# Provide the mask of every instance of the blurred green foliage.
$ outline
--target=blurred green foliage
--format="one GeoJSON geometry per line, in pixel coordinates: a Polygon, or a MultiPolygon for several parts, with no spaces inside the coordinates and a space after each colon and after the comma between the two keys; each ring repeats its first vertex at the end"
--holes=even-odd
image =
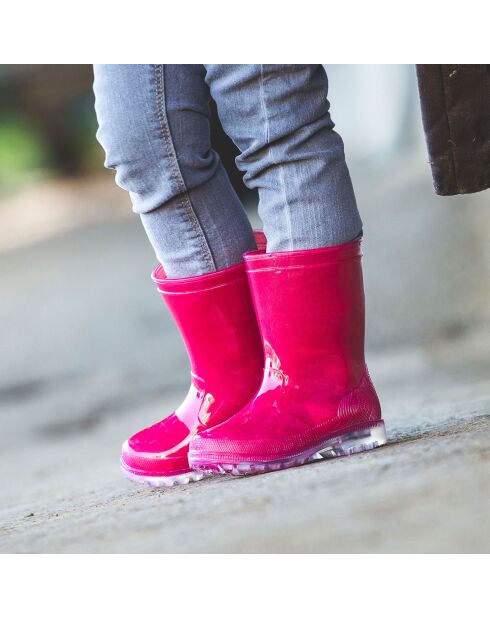
{"type": "Polygon", "coordinates": [[[5,114],[0,119],[0,187],[7,187],[13,184],[17,184],[23,180],[29,178],[35,173],[39,173],[46,165],[48,157],[46,146],[40,135],[30,127],[23,118],[5,114]]]}

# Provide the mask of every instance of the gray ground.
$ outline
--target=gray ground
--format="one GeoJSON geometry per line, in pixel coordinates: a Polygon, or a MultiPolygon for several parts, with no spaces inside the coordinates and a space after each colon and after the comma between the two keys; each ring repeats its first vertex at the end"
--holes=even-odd
{"type": "Polygon", "coordinates": [[[488,227],[490,209],[487,196],[462,198],[455,207],[436,201],[427,175],[406,173],[401,179],[392,175],[382,187],[367,175],[356,182],[368,233],[366,255],[369,345],[368,361],[380,396],[389,433],[389,445],[374,452],[250,478],[218,478],[171,489],[149,490],[127,483],[118,469],[119,444],[132,432],[170,412],[187,390],[187,361],[179,337],[149,279],[153,258],[137,221],[123,216],[111,216],[23,247],[6,249],[0,259],[2,352],[0,360],[1,438],[0,551],[7,552],[484,552],[490,551],[490,363],[488,227]]]}

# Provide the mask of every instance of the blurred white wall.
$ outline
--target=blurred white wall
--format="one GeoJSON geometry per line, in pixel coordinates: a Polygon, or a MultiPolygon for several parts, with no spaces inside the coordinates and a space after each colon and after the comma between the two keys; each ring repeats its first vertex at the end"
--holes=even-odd
{"type": "Polygon", "coordinates": [[[424,145],[423,136],[418,130],[419,111],[416,78],[414,65],[325,65],[329,79],[329,98],[331,105],[331,113],[338,131],[344,138],[347,153],[351,161],[384,159],[391,153],[401,148],[412,147],[416,144],[420,149],[424,145]]]}

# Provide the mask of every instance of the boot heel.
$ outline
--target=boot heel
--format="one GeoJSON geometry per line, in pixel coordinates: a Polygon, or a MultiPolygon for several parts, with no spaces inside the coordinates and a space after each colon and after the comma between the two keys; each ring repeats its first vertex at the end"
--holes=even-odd
{"type": "Polygon", "coordinates": [[[361,427],[331,439],[314,457],[315,459],[345,456],[370,450],[386,444],[387,439],[384,421],[380,421],[375,424],[365,427],[361,427]]]}

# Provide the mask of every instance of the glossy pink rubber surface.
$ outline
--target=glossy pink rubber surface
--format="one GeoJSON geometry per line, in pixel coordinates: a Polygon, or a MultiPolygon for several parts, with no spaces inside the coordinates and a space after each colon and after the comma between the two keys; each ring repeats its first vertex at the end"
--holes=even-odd
{"type": "MultiPolygon", "coordinates": [[[[243,407],[256,392],[261,381],[263,364],[263,351],[244,265],[243,263],[224,270],[201,276],[183,279],[167,279],[161,265],[153,272],[153,278],[181,333],[188,352],[191,366],[191,385],[186,398],[175,412],[154,425],[135,434],[123,444],[121,462],[125,476],[131,480],[155,486],[186,483],[198,479],[199,475],[192,471],[188,463],[188,448],[191,438],[200,432],[226,420],[243,407]]],[[[265,236],[256,232],[258,247],[265,247],[265,236]]]]}
{"type": "MultiPolygon", "coordinates": [[[[332,439],[348,443],[352,432],[366,432],[365,443],[356,443],[356,447],[372,448],[386,442],[379,401],[367,370],[364,355],[364,296],[362,274],[360,240],[342,246],[315,250],[265,254],[259,251],[245,255],[245,261],[265,353],[265,368],[260,389],[250,402],[229,420],[196,436],[190,444],[189,461],[194,469],[239,473],[258,472],[280,468],[282,464],[297,465],[324,451],[332,439]],[[373,439],[370,431],[374,427],[379,429],[373,439]]],[[[347,448],[338,452],[349,454],[347,448]]]]}

